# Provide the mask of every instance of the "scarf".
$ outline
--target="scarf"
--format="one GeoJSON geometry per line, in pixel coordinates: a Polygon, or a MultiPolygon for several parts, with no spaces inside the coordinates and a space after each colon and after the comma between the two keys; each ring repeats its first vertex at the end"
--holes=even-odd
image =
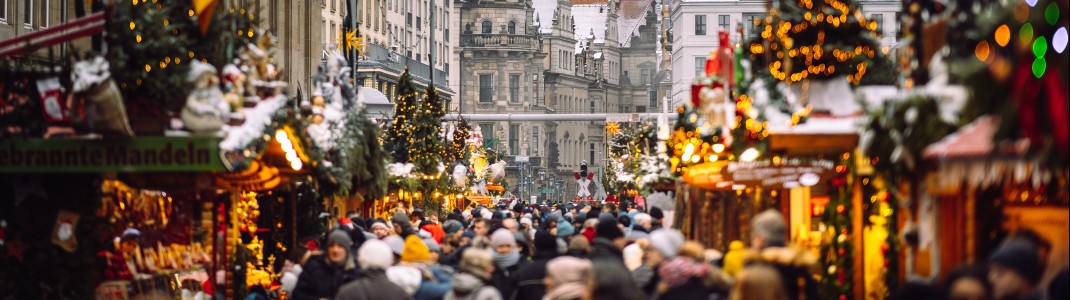
{"type": "Polygon", "coordinates": [[[520,258],[519,250],[514,250],[506,254],[500,254],[496,252],[493,253],[493,259],[497,267],[503,269],[503,270],[518,263],[520,258]]]}
{"type": "Polygon", "coordinates": [[[587,287],[583,282],[570,282],[566,283],[562,283],[546,293],[542,299],[545,300],[557,300],[578,299],[582,299],[587,287]]]}

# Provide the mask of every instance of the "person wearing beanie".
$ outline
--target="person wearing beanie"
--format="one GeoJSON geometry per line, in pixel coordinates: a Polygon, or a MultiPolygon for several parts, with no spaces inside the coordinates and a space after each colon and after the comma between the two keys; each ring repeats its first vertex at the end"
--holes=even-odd
{"type": "Polygon", "coordinates": [[[575,230],[572,224],[571,224],[562,217],[557,221],[556,230],[556,236],[560,238],[568,239],[575,234],[575,230]]]}
{"type": "MultiPolygon", "coordinates": [[[[635,241],[624,248],[622,252],[625,266],[629,272],[635,271],[637,269],[642,266],[644,253],[643,249],[649,247],[649,241],[645,236],[644,238],[633,240],[635,241]]],[[[640,233],[642,232],[633,232],[633,234],[640,233]]]]}
{"type": "Polygon", "coordinates": [[[310,299],[333,298],[341,286],[358,278],[359,274],[354,260],[350,252],[350,247],[354,244],[348,233],[340,229],[335,229],[328,234],[326,252],[313,255],[304,266],[292,295],[294,299],[310,299]]]}
{"type": "Polygon", "coordinates": [[[591,251],[589,258],[596,263],[611,263],[620,264],[623,268],[623,255],[622,251],[625,244],[624,235],[615,218],[609,217],[599,221],[595,227],[596,236],[591,243],[591,251]]]}
{"type": "Polygon", "coordinates": [[[737,276],[739,272],[743,269],[743,258],[745,255],[747,250],[741,241],[735,240],[729,243],[729,251],[724,255],[723,262],[723,269],[725,273],[733,277],[737,276]]]}
{"type": "MultiPolygon", "coordinates": [[[[815,299],[819,298],[818,289],[818,282],[811,270],[817,267],[820,260],[808,250],[789,245],[787,238],[787,224],[781,212],[772,208],[754,216],[751,222],[751,248],[759,254],[750,256],[759,262],[773,266],[780,274],[784,284],[784,288],[788,293],[789,300],[804,299],[815,299]]],[[[745,266],[752,261],[744,261],[745,266]]]]}
{"type": "Polygon", "coordinates": [[[596,236],[596,230],[595,228],[600,221],[599,219],[592,219],[588,218],[583,224],[583,229],[581,235],[585,237],[589,242],[593,242],[593,241],[596,236]]]}
{"type": "Polygon", "coordinates": [[[495,268],[493,272],[491,283],[500,291],[503,296],[507,297],[511,295],[514,287],[509,279],[523,266],[524,261],[517,245],[515,235],[507,229],[502,228],[495,231],[490,238],[490,248],[492,252],[495,268]]]}
{"type": "Polygon", "coordinates": [[[636,213],[633,218],[633,225],[632,227],[633,231],[639,231],[649,233],[653,230],[650,229],[652,225],[652,218],[649,214],[643,213],[636,213]]]}
{"type": "Polygon", "coordinates": [[[382,240],[387,236],[390,235],[390,230],[389,226],[385,223],[378,220],[373,222],[370,226],[371,232],[375,235],[377,239],[382,240]]]}
{"type": "Polygon", "coordinates": [[[403,212],[398,212],[391,218],[391,222],[394,228],[395,233],[403,238],[406,238],[410,235],[415,234],[415,230],[408,216],[403,212]]]}
{"type": "Polygon", "coordinates": [[[1020,239],[1011,239],[994,251],[988,259],[990,266],[988,274],[988,278],[992,286],[994,298],[1015,300],[1024,299],[1043,299],[1038,287],[1044,272],[1044,267],[1038,254],[1038,250],[1035,245],[1020,239]]]}
{"type": "Polygon", "coordinates": [[[536,230],[533,244],[535,249],[532,261],[519,269],[511,279],[513,286],[515,286],[512,299],[529,300],[535,300],[542,299],[547,290],[543,280],[546,276],[546,263],[559,255],[558,251],[557,238],[552,234],[545,230],[536,230]]]}
{"type": "Polygon", "coordinates": [[[544,299],[551,300],[562,300],[585,299],[587,292],[587,285],[594,275],[591,261],[584,259],[569,257],[560,257],[549,261],[546,265],[546,272],[545,280],[547,292],[544,299]]]}
{"type": "Polygon", "coordinates": [[[451,237],[455,239],[459,239],[462,233],[463,226],[460,221],[454,220],[447,220],[442,226],[443,231],[446,237],[451,237]]]}
{"type": "Polygon", "coordinates": [[[662,210],[658,207],[652,207],[649,214],[651,216],[652,220],[651,226],[648,228],[652,231],[663,227],[664,214],[662,210]]]}
{"type": "Polygon", "coordinates": [[[390,235],[381,240],[386,243],[390,248],[395,257],[393,263],[399,262],[405,247],[405,240],[399,236],[395,235],[390,235]]]}
{"type": "Polygon", "coordinates": [[[652,295],[657,292],[657,286],[661,279],[657,272],[659,266],[665,262],[677,256],[680,249],[686,240],[682,233],[674,229],[661,229],[652,231],[648,238],[649,242],[649,246],[644,249],[644,255],[645,259],[641,266],[632,271],[632,277],[637,286],[647,294],[652,295]]]}
{"type": "Polygon", "coordinates": [[[393,255],[389,245],[379,240],[369,240],[360,247],[357,253],[358,261],[362,268],[362,276],[352,282],[342,285],[334,299],[339,300],[365,300],[388,299],[405,299],[410,297],[402,288],[389,280],[386,274],[386,269],[390,267],[393,255]]]}
{"type": "Polygon", "coordinates": [[[502,294],[493,286],[489,284],[494,267],[494,261],[490,250],[483,249],[469,248],[462,253],[462,258],[457,271],[452,278],[452,288],[443,299],[448,300],[474,299],[479,300],[499,300],[503,299],[502,294]]]}

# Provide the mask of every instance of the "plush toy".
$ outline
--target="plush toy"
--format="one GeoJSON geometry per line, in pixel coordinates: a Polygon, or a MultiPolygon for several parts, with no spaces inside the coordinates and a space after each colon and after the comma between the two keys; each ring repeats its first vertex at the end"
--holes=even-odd
{"type": "Polygon", "coordinates": [[[75,63],[72,74],[73,92],[82,94],[87,99],[87,116],[91,130],[106,136],[115,136],[132,137],[134,133],[129,123],[122,97],[117,86],[111,77],[108,62],[101,56],[92,59],[75,63]]]}
{"type": "Polygon", "coordinates": [[[187,99],[186,105],[181,112],[181,117],[186,129],[198,135],[208,135],[215,134],[220,131],[225,123],[229,120],[230,112],[229,104],[225,101],[221,90],[218,85],[219,80],[216,74],[216,69],[210,64],[194,61],[191,65],[188,81],[193,85],[193,89],[187,99]]]}

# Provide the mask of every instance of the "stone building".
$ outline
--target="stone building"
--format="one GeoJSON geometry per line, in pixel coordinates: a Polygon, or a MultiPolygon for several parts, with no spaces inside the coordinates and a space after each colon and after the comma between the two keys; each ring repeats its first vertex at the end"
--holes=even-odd
{"type": "MultiPolygon", "coordinates": [[[[455,71],[451,70],[451,82],[455,83],[459,99],[449,111],[465,114],[538,114],[627,113],[656,111],[654,76],[658,69],[656,16],[652,2],[644,0],[502,0],[504,1],[454,1],[453,25],[459,29],[455,71]]],[[[511,191],[526,200],[532,195],[541,201],[548,199],[571,200],[577,189],[572,175],[585,160],[591,172],[599,175],[605,163],[605,121],[501,121],[496,122],[477,122],[485,139],[499,138],[499,150],[506,152],[510,165],[507,176],[511,191]]],[[[600,187],[591,186],[597,195],[600,187]]]]}
{"type": "MultiPolygon", "coordinates": [[[[8,0],[0,0],[0,40],[5,40],[18,36],[33,33],[57,25],[65,23],[69,20],[75,19],[74,4],[67,1],[55,0],[22,1],[8,0]]],[[[54,59],[64,57],[69,49],[68,45],[58,45],[53,48],[54,59]]],[[[40,49],[29,57],[40,59],[47,59],[48,49],[40,49]]],[[[83,50],[90,45],[87,40],[80,40],[76,45],[83,50]]]]}

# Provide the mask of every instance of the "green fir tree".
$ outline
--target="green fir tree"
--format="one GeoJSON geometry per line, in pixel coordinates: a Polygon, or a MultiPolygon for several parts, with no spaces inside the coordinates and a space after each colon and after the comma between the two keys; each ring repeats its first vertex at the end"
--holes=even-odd
{"type": "Polygon", "coordinates": [[[399,79],[399,83],[397,89],[397,96],[394,102],[395,108],[393,120],[387,132],[387,138],[384,144],[385,150],[393,156],[393,162],[398,163],[406,163],[410,162],[409,149],[414,143],[415,123],[417,111],[416,107],[417,103],[415,87],[412,82],[411,74],[406,69],[399,79]]]}

